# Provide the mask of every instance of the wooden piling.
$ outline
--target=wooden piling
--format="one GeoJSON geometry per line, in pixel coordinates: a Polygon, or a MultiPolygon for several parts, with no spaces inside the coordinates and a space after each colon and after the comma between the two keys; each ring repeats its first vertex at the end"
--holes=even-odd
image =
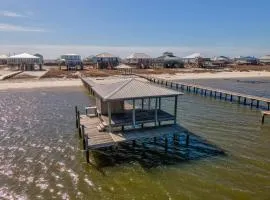
{"type": "Polygon", "coordinates": [[[189,133],[187,131],[186,136],[186,146],[190,145],[189,144],[189,133]]]}
{"type": "Polygon", "coordinates": [[[76,122],[76,128],[78,128],[78,116],[77,113],[78,115],[78,110],[77,106],[75,106],[75,110],[76,122]]]}
{"type": "Polygon", "coordinates": [[[81,139],[81,130],[80,117],[80,111],[77,112],[78,122],[78,130],[79,136],[81,139]]]}

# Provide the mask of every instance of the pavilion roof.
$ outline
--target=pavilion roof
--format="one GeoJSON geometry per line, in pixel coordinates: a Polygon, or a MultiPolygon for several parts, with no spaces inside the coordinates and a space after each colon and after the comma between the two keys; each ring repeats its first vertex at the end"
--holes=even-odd
{"type": "Polygon", "coordinates": [[[121,100],[130,99],[148,98],[151,97],[166,97],[182,95],[183,93],[173,90],[155,85],[146,81],[139,80],[135,78],[130,78],[128,79],[122,80],[118,80],[96,83],[92,81],[86,81],[92,86],[92,90],[105,101],[121,100]]]}
{"type": "Polygon", "coordinates": [[[19,54],[8,57],[11,58],[27,58],[38,59],[39,57],[31,55],[27,53],[21,53],[23,54],[19,54]]]}

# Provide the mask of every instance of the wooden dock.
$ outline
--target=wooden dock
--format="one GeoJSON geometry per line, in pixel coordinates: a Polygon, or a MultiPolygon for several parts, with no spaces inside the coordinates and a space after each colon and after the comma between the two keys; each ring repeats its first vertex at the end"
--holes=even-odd
{"type": "MultiPolygon", "coordinates": [[[[75,110],[76,114],[76,126],[78,130],[79,136],[83,142],[83,147],[86,153],[86,159],[89,163],[89,151],[93,150],[97,150],[101,148],[112,147],[116,147],[120,143],[132,141],[135,145],[136,140],[147,139],[154,139],[155,142],[157,137],[163,137],[170,134],[173,134],[175,138],[182,133],[186,133],[186,143],[188,143],[189,137],[189,133],[178,125],[177,124],[171,125],[172,124],[155,127],[147,127],[135,129],[128,130],[124,130],[109,132],[107,130],[101,131],[98,129],[98,125],[101,123],[101,119],[97,116],[93,117],[86,115],[81,115],[76,106],[75,110]]],[[[166,137],[164,146],[165,152],[168,147],[168,142],[166,137]]]]}
{"type": "Polygon", "coordinates": [[[270,116],[270,111],[262,111],[262,121],[261,119],[262,124],[264,124],[265,118],[265,116],[270,116]]]}
{"type": "Polygon", "coordinates": [[[188,92],[192,92],[196,94],[200,94],[204,96],[209,96],[216,99],[224,99],[225,101],[236,102],[240,104],[246,105],[252,107],[261,108],[265,109],[270,110],[270,98],[266,98],[257,96],[249,95],[236,92],[229,91],[215,88],[207,87],[195,84],[192,84],[180,82],[169,81],[162,79],[141,75],[136,75],[142,78],[144,78],[150,81],[151,82],[165,86],[171,88],[171,89],[187,91],[188,92]]]}

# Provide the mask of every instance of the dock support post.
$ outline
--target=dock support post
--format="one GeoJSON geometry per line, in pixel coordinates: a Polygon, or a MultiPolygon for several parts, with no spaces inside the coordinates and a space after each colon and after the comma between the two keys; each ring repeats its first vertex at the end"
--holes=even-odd
{"type": "Polygon", "coordinates": [[[268,110],[270,110],[270,102],[266,103],[268,104],[268,110]]]}
{"type": "Polygon", "coordinates": [[[250,107],[252,108],[253,107],[253,103],[254,99],[251,99],[250,107]]]}
{"type": "Polygon", "coordinates": [[[245,96],[244,101],[244,105],[246,105],[246,102],[247,100],[245,96]]]}
{"type": "Polygon", "coordinates": [[[233,99],[233,95],[231,93],[230,97],[230,101],[231,103],[233,99]]]}
{"type": "Polygon", "coordinates": [[[222,99],[222,92],[220,92],[220,96],[219,94],[220,99],[222,99]]]}
{"type": "Polygon", "coordinates": [[[177,82],[176,87],[177,91],[179,86],[177,82]]]}
{"type": "Polygon", "coordinates": [[[151,104],[151,100],[152,99],[148,98],[148,110],[150,110],[151,104]]]}
{"type": "Polygon", "coordinates": [[[256,108],[259,108],[259,102],[261,101],[257,100],[256,108]]]}
{"type": "Polygon", "coordinates": [[[186,146],[190,145],[189,144],[189,133],[187,131],[186,136],[186,146]]]}
{"type": "Polygon", "coordinates": [[[141,102],[141,109],[144,110],[144,99],[142,97],[141,102]]]}
{"type": "Polygon", "coordinates": [[[264,124],[265,116],[264,112],[263,114],[262,112],[262,117],[261,124],[264,124]]]}
{"type": "Polygon", "coordinates": [[[227,94],[225,94],[225,102],[227,99],[227,94]]]}
{"type": "Polygon", "coordinates": [[[204,94],[206,97],[207,93],[207,90],[205,89],[204,94]]]}
{"type": "Polygon", "coordinates": [[[111,119],[111,107],[110,102],[107,102],[108,110],[109,124],[109,132],[111,133],[112,132],[111,119]]]}
{"type": "Polygon", "coordinates": [[[157,126],[158,122],[158,98],[156,98],[155,101],[155,126],[157,126]]]}
{"type": "Polygon", "coordinates": [[[135,114],[136,114],[135,111],[135,99],[133,99],[133,110],[132,114],[134,115],[132,115],[133,127],[135,128],[136,123],[135,114]]]}
{"type": "Polygon", "coordinates": [[[173,86],[173,82],[171,82],[171,89],[173,86]]]}
{"type": "Polygon", "coordinates": [[[218,92],[214,91],[214,96],[216,100],[216,95],[217,93],[218,92]]]}
{"type": "Polygon", "coordinates": [[[166,135],[165,140],[165,152],[167,152],[168,148],[168,139],[166,135]]]}
{"type": "Polygon", "coordinates": [[[241,96],[238,96],[238,102],[240,105],[241,96]]]}
{"type": "Polygon", "coordinates": [[[85,139],[85,150],[86,162],[89,163],[90,163],[89,158],[89,154],[88,141],[88,136],[86,136],[85,139]]]}
{"type": "Polygon", "coordinates": [[[177,106],[178,100],[178,96],[175,96],[175,100],[174,111],[174,124],[176,124],[177,116],[177,106]]]}
{"type": "Polygon", "coordinates": [[[77,113],[78,115],[78,110],[77,106],[75,106],[75,110],[76,120],[76,128],[78,128],[78,116],[77,113]]]}
{"type": "Polygon", "coordinates": [[[79,110],[77,114],[78,120],[78,130],[79,136],[81,139],[81,130],[80,117],[80,113],[79,110]]]}
{"type": "Polygon", "coordinates": [[[84,138],[85,132],[85,126],[83,125],[81,125],[81,129],[80,138],[84,138]]]}

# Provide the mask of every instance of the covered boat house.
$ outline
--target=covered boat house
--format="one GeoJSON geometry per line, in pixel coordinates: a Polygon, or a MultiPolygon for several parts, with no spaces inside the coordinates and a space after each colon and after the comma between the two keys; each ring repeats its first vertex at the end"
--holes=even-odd
{"type": "Polygon", "coordinates": [[[158,86],[146,81],[135,78],[129,78],[125,79],[82,79],[83,83],[96,100],[96,105],[92,105],[86,108],[86,114],[82,115],[76,110],[76,122],[80,134],[83,138],[85,150],[90,150],[116,145],[121,142],[132,141],[143,138],[152,138],[168,134],[179,132],[180,128],[176,123],[177,117],[178,96],[183,94],[181,92],[158,86]]]}

